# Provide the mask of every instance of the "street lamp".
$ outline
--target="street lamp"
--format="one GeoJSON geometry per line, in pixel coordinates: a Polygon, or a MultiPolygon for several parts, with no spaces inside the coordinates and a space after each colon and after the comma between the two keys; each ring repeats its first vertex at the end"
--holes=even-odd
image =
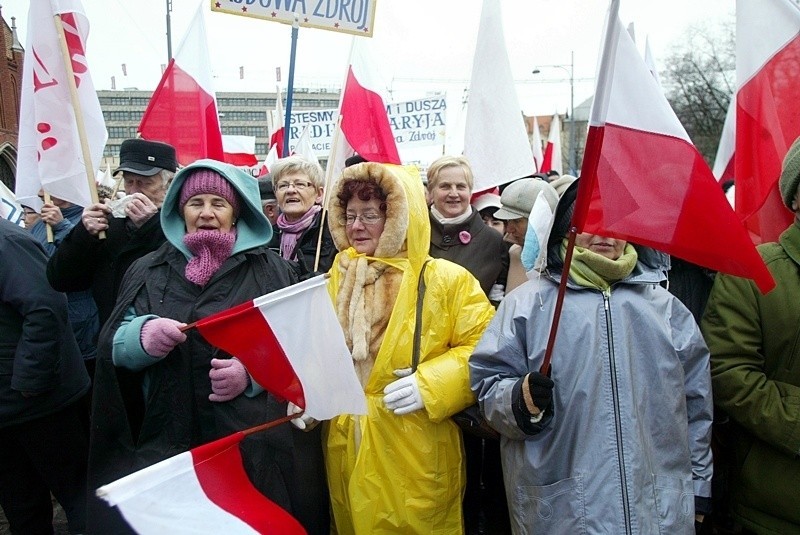
{"type": "Polygon", "coordinates": [[[571,61],[569,65],[560,64],[542,65],[533,70],[531,74],[539,74],[542,68],[556,68],[563,69],[569,75],[570,93],[570,117],[569,140],[568,165],[570,174],[576,175],[576,139],[574,105],[574,50],[571,53],[571,61]]]}

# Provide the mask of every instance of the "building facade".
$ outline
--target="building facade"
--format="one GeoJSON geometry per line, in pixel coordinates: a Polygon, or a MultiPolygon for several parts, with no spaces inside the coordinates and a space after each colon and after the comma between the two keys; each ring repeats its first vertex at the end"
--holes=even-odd
{"type": "Polygon", "coordinates": [[[9,189],[14,190],[17,157],[18,141],[20,98],[23,68],[24,52],[17,38],[14,16],[10,27],[0,13],[0,45],[5,54],[0,63],[0,179],[9,189]]]}
{"type": "MultiPolygon", "coordinates": [[[[276,107],[277,93],[231,92],[218,92],[216,98],[222,133],[228,135],[242,135],[255,137],[255,147],[256,157],[261,161],[266,157],[272,132],[281,125],[274,125],[273,111],[276,107]]],[[[102,169],[108,165],[113,169],[118,165],[120,144],[126,139],[135,138],[138,127],[153,92],[132,89],[119,91],[97,91],[109,136],[104,153],[102,169]]],[[[327,109],[339,107],[339,91],[335,90],[296,88],[293,97],[293,110],[327,109]]]]}

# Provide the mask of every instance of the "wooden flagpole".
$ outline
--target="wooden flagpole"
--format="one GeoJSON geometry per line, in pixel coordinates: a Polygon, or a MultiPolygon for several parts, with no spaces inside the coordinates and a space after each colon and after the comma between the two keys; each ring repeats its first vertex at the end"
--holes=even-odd
{"type": "MultiPolygon", "coordinates": [[[[69,89],[71,102],[76,119],[76,124],[81,145],[82,153],[85,166],[92,204],[97,204],[99,201],[88,143],[81,106],[79,101],[75,79],[74,71],[72,67],[71,57],[66,39],[62,20],[59,14],[54,14],[54,22],[62,54],[67,80],[67,85],[69,89]]],[[[97,234],[100,239],[106,239],[105,231],[101,231],[97,234]]]]}
{"type": "Polygon", "coordinates": [[[577,234],[577,230],[575,226],[571,226],[568,233],[568,241],[556,302],[555,309],[543,362],[539,372],[547,377],[550,373],[550,364],[561,315],[568,277],[577,234]]]}
{"type": "MultiPolygon", "coordinates": [[[[46,228],[46,235],[48,243],[54,243],[54,235],[52,226],[49,223],[45,222],[46,228]]],[[[50,195],[42,186],[42,190],[44,194],[43,197],[44,203],[49,204],[51,203],[50,195]]]]}

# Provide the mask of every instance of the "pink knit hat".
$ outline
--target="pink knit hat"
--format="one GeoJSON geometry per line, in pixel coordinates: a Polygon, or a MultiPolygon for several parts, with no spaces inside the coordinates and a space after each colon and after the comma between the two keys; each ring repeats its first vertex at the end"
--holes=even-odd
{"type": "Polygon", "coordinates": [[[240,203],[239,196],[232,185],[220,174],[210,169],[204,168],[200,168],[193,171],[185,180],[182,186],[179,197],[179,208],[182,210],[184,206],[191,197],[201,194],[212,194],[217,195],[227,200],[233,208],[235,216],[239,213],[240,203]]]}

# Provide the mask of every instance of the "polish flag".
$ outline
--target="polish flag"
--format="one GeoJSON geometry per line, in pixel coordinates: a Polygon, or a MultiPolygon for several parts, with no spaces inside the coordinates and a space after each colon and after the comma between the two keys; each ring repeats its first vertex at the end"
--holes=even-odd
{"type": "Polygon", "coordinates": [[[541,171],[544,160],[541,136],[537,117],[533,116],[533,129],[531,145],[535,167],[537,172],[541,171]]]}
{"type": "Polygon", "coordinates": [[[561,144],[561,135],[560,118],[557,113],[553,116],[550,127],[547,144],[545,148],[543,162],[541,172],[545,173],[549,171],[554,170],[561,174],[563,170],[561,144]]]}
{"type": "Polygon", "coordinates": [[[536,172],[536,168],[519,103],[508,56],[502,21],[502,11],[500,0],[483,0],[480,23],[478,30],[468,97],[464,144],[464,155],[469,159],[475,179],[474,189],[479,192],[536,172]]]}
{"type": "Polygon", "coordinates": [[[276,152],[277,158],[283,157],[284,141],[284,125],[285,117],[282,106],[282,99],[280,87],[278,84],[276,91],[276,109],[274,113],[273,125],[278,127],[273,129],[273,132],[270,139],[270,149],[275,148],[276,152]]]}
{"type": "Polygon", "coordinates": [[[201,3],[174,57],[169,63],[145,111],[138,129],[144,139],[168,143],[175,148],[179,163],[185,166],[203,157],[224,161],[222,138],[211,74],[206,31],[203,12],[205,4],[201,3]]]}
{"type": "Polygon", "coordinates": [[[224,154],[224,161],[235,166],[252,166],[257,165],[258,161],[255,154],[255,136],[233,135],[223,135],[222,139],[224,154]]]}
{"type": "Polygon", "coordinates": [[[301,524],[287,512],[258,492],[249,479],[243,467],[239,444],[246,435],[242,431],[162,461],[97,489],[96,494],[118,509],[133,529],[141,535],[159,535],[165,533],[184,535],[213,532],[234,535],[255,534],[298,535],[306,533],[301,524]]]}
{"type": "Polygon", "coordinates": [[[692,143],[618,18],[619,0],[612,0],[606,30],[581,177],[573,221],[579,231],[622,239],[657,249],[711,269],[753,279],[763,293],[769,291],[775,284],[744,227],[732,210],[710,169],[692,143]]]}
{"type": "Polygon", "coordinates": [[[346,345],[343,332],[335,314],[326,286],[325,276],[322,275],[266,295],[249,302],[198,321],[196,327],[208,342],[236,357],[244,364],[254,381],[270,392],[287,400],[304,409],[306,414],[318,420],[326,420],[340,414],[366,414],[366,406],[364,393],[355,373],[351,355],[346,345]],[[306,330],[298,331],[298,318],[306,317],[313,312],[313,321],[306,330]]]}
{"type": "Polygon", "coordinates": [[[713,173],[717,180],[721,182],[734,178],[735,160],[736,104],[736,96],[735,92],[730,101],[723,127],[713,168],[713,173]]]}
{"type": "Polygon", "coordinates": [[[789,0],[737,0],[736,60],[737,64],[736,158],[735,162],[736,194],[736,211],[750,231],[760,238],[760,242],[773,241],[792,223],[793,215],[783,204],[777,185],[781,171],[782,161],[792,143],[800,134],[800,91],[794,81],[800,61],[800,9],[789,0]]]}
{"type": "Polygon", "coordinates": [[[339,105],[340,122],[338,135],[334,136],[334,142],[328,162],[330,169],[329,173],[335,181],[341,173],[346,159],[357,153],[369,161],[378,163],[401,164],[401,162],[389,121],[384,100],[379,89],[385,87],[379,78],[365,41],[361,38],[353,37],[347,74],[339,105]]]}
{"type": "Polygon", "coordinates": [[[89,70],[86,53],[89,24],[80,0],[62,0],[58,2],[47,0],[32,0],[29,5],[26,56],[23,69],[20,108],[19,141],[16,175],[16,196],[18,201],[37,210],[42,206],[37,192],[43,188],[52,195],[81,206],[88,206],[93,202],[90,184],[100,164],[104,148],[108,137],[102,112],[89,70]],[[79,110],[74,109],[70,95],[71,91],[58,33],[53,19],[59,15],[74,75],[79,110]],[[77,126],[80,115],[85,129],[90,171],[87,177],[87,165],[77,126]]]}
{"type": "Polygon", "coordinates": [[[278,151],[278,145],[272,145],[270,149],[263,162],[259,171],[258,177],[262,177],[268,174],[271,167],[279,160],[278,151]]]}

